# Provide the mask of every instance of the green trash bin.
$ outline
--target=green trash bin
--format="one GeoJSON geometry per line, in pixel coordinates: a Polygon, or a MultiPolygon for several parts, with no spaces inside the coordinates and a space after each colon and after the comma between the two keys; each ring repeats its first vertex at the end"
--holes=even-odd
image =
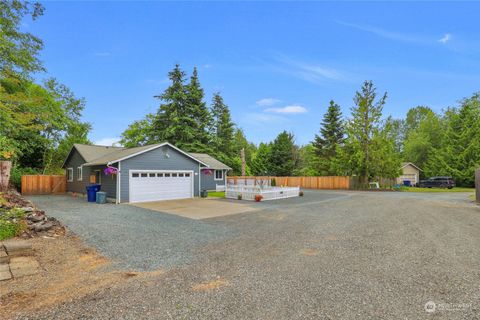
{"type": "Polygon", "coordinates": [[[107,193],[105,192],[100,191],[96,193],[96,203],[99,204],[105,204],[106,202],[106,197],[107,193]]]}
{"type": "Polygon", "coordinates": [[[206,190],[202,190],[201,193],[201,197],[204,198],[208,197],[208,191],[206,190]]]}

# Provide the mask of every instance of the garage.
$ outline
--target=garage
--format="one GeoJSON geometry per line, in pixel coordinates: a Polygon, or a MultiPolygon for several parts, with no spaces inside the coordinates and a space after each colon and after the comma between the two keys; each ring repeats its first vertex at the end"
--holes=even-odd
{"type": "Polygon", "coordinates": [[[129,174],[130,202],[142,202],[167,200],[191,198],[194,196],[193,189],[193,171],[167,171],[145,170],[130,170],[129,174]]]}

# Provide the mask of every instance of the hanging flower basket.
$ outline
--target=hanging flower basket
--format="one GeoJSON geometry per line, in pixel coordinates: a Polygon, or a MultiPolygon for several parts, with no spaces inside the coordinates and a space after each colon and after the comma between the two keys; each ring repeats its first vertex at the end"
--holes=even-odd
{"type": "Polygon", "coordinates": [[[112,176],[117,174],[118,173],[118,169],[113,167],[108,167],[104,169],[104,174],[108,176],[110,175],[112,176]]]}
{"type": "Polygon", "coordinates": [[[204,168],[200,170],[202,171],[201,172],[206,175],[211,175],[213,174],[213,170],[212,169],[204,168]]]}

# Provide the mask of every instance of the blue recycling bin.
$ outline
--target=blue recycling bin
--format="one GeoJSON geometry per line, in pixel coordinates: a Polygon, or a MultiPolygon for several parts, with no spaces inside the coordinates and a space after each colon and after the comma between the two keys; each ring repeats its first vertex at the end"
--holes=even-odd
{"type": "Polygon", "coordinates": [[[404,186],[409,187],[411,187],[411,181],[409,180],[404,180],[403,182],[404,186]]]}
{"type": "Polygon", "coordinates": [[[86,186],[87,196],[87,201],[90,202],[96,202],[96,194],[99,190],[100,192],[101,185],[97,184],[94,184],[86,186]]]}

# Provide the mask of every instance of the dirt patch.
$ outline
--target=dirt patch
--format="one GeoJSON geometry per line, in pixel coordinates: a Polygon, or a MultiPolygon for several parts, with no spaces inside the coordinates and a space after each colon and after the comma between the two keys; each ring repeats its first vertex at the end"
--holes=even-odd
{"type": "Polygon", "coordinates": [[[334,241],[338,240],[337,236],[333,235],[334,234],[331,234],[327,235],[323,238],[326,240],[330,241],[334,241]]]}
{"type": "Polygon", "coordinates": [[[94,250],[85,246],[78,237],[70,235],[53,239],[39,238],[33,239],[33,248],[41,269],[36,275],[28,276],[3,282],[0,288],[0,313],[7,318],[12,317],[19,312],[27,313],[59,303],[81,298],[102,289],[115,286],[128,280],[143,277],[156,276],[162,274],[162,270],[144,273],[117,271],[105,267],[110,265],[109,260],[99,254],[94,250]]]}
{"type": "Polygon", "coordinates": [[[192,286],[192,290],[195,291],[208,291],[216,289],[218,289],[228,284],[228,283],[225,279],[219,278],[218,279],[211,281],[197,284],[192,286]]]}
{"type": "Polygon", "coordinates": [[[318,255],[318,250],[313,248],[307,248],[300,250],[300,254],[306,256],[314,256],[318,255]]]}

